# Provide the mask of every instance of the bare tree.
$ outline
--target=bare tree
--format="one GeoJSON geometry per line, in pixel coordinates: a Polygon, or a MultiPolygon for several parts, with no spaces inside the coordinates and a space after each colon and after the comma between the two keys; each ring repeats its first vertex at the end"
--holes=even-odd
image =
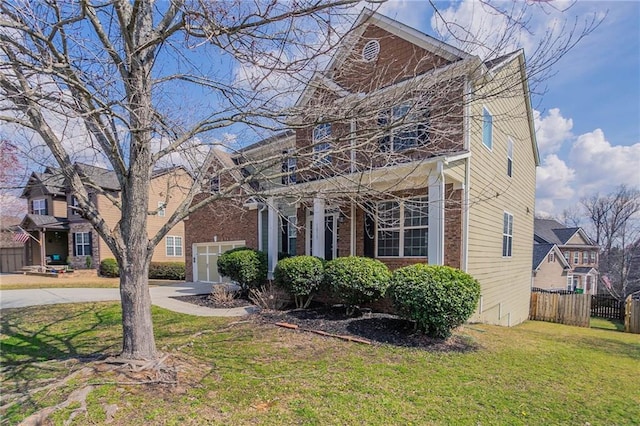
{"type": "Polygon", "coordinates": [[[20,173],[21,165],[18,147],[7,140],[2,139],[0,142],[0,219],[5,218],[15,218],[23,214],[25,210],[23,202],[15,196],[16,190],[20,187],[25,177],[20,173]]]}
{"type": "Polygon", "coordinates": [[[631,188],[625,185],[620,185],[616,190],[606,195],[597,194],[580,200],[585,211],[592,234],[600,248],[599,270],[605,281],[605,288],[618,299],[623,300],[630,294],[640,289],[639,273],[636,269],[640,266],[637,261],[638,242],[640,238],[640,191],[636,188],[631,188]]]}
{"type": "MultiPolygon", "coordinates": [[[[518,68],[512,73],[505,72],[492,91],[465,93],[465,76],[486,71],[487,65],[505,54],[510,43],[508,35],[527,26],[523,13],[526,3],[518,10],[501,10],[506,22],[505,32],[483,56],[464,55],[465,59],[439,69],[416,52],[400,67],[394,64],[377,70],[373,79],[361,71],[372,67],[367,61],[346,59],[343,67],[322,71],[338,46],[359,35],[353,23],[359,14],[353,0],[277,2],[137,1],[118,0],[99,2],[84,0],[77,3],[4,2],[0,6],[0,67],[1,121],[31,132],[29,152],[41,162],[58,164],[84,214],[116,257],[121,270],[120,288],[123,317],[123,358],[146,359],[156,358],[147,277],[153,249],[172,227],[196,210],[218,199],[268,195],[267,186],[253,185],[251,181],[278,182],[288,174],[280,167],[287,156],[297,158],[297,175],[307,181],[351,172],[348,178],[336,179],[327,191],[361,203],[393,187],[375,188],[366,172],[378,167],[460,150],[465,107],[473,99],[508,97],[523,87],[523,77],[518,68]],[[154,168],[174,164],[189,164],[194,180],[179,208],[155,235],[147,235],[147,218],[158,211],[148,211],[148,188],[154,168]],[[254,138],[284,129],[292,129],[310,144],[259,158],[243,157],[239,164],[220,161],[215,149],[235,152],[242,144],[237,138],[254,138]],[[118,177],[122,195],[118,199],[75,169],[73,160],[91,155],[110,167],[118,177]],[[106,224],[87,189],[105,194],[121,211],[121,218],[113,229],[106,224]],[[199,191],[211,177],[211,166],[220,175],[233,176],[223,190],[205,194],[199,191]],[[330,123],[334,128],[329,145],[311,135],[313,127],[330,123]],[[302,108],[291,107],[311,78],[317,85],[302,108]],[[393,144],[418,144],[407,149],[393,149],[393,144]],[[358,135],[352,135],[352,122],[358,122],[358,135]],[[421,76],[398,86],[408,75],[421,76]],[[371,97],[361,95],[392,86],[371,97]],[[342,81],[346,88],[331,82],[342,81]]],[[[544,37],[531,60],[530,75],[540,76],[573,45],[597,26],[595,19],[580,28],[544,37]]],[[[285,194],[294,201],[308,197],[303,184],[285,194]]],[[[486,194],[472,202],[498,196],[488,181],[486,194]]],[[[463,37],[457,39],[461,44],[474,42],[463,37]]]]}

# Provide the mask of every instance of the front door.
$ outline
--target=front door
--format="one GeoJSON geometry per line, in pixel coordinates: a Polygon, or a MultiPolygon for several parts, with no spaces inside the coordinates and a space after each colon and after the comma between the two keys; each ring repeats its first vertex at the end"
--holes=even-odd
{"type": "MultiPolygon", "coordinates": [[[[325,234],[324,251],[325,260],[331,260],[337,257],[337,224],[338,214],[329,214],[325,216],[325,225],[324,230],[325,234]]],[[[313,252],[313,217],[311,216],[307,221],[307,230],[308,234],[307,245],[307,254],[311,255],[313,252]]]]}

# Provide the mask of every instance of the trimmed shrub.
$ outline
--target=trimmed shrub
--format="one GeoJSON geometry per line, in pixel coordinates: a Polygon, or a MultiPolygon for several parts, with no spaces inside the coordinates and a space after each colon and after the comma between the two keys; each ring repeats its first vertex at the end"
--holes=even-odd
{"type": "Polygon", "coordinates": [[[322,260],[316,257],[310,256],[295,256],[280,260],[276,266],[274,273],[274,278],[275,284],[285,290],[294,297],[297,308],[304,308],[308,307],[314,295],[318,290],[323,282],[324,268],[322,260]]]}
{"type": "Polygon", "coordinates": [[[349,257],[340,257],[326,262],[324,279],[329,289],[341,300],[347,305],[347,315],[353,314],[355,307],[363,303],[375,301],[383,296],[389,284],[391,274],[385,264],[375,259],[351,256],[349,257]]]}
{"type": "Polygon", "coordinates": [[[223,276],[231,277],[232,272],[232,264],[229,256],[233,253],[240,251],[249,250],[253,250],[245,246],[237,247],[229,250],[220,255],[217,262],[218,272],[223,276]]]}
{"type": "Polygon", "coordinates": [[[444,339],[450,336],[453,329],[466,321],[472,314],[476,308],[480,297],[480,284],[470,275],[462,271],[446,266],[440,266],[421,264],[417,264],[397,269],[393,274],[390,284],[389,291],[397,313],[404,318],[415,321],[418,328],[429,336],[444,339]]]}
{"type": "Polygon", "coordinates": [[[116,260],[112,258],[107,258],[102,260],[100,264],[100,275],[106,277],[119,277],[119,268],[118,264],[116,260]]]}
{"type": "Polygon", "coordinates": [[[151,262],[149,266],[149,271],[148,275],[149,279],[183,280],[185,279],[185,262],[151,262]]]}
{"type": "Polygon", "coordinates": [[[266,280],[268,267],[266,253],[245,247],[233,249],[226,252],[219,256],[218,261],[218,270],[221,275],[226,276],[237,282],[241,289],[245,293],[251,288],[256,288],[263,284],[266,280]]]}

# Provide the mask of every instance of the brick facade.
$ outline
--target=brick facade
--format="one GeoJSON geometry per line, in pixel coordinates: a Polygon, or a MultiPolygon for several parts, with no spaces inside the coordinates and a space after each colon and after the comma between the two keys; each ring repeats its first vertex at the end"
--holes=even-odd
{"type": "Polygon", "coordinates": [[[91,249],[92,253],[91,260],[91,269],[97,269],[101,260],[99,245],[99,236],[90,223],[86,221],[80,221],[69,224],[68,251],[69,254],[67,259],[69,265],[76,269],[87,269],[87,255],[74,256],[75,252],[74,241],[75,241],[74,234],[89,232],[91,233],[91,249]]]}
{"type": "MultiPolygon", "coordinates": [[[[241,199],[223,199],[213,202],[191,214],[185,222],[185,239],[186,281],[193,281],[193,256],[192,247],[194,243],[245,240],[248,247],[258,249],[258,209],[250,210],[243,207],[241,199]]],[[[196,204],[204,195],[193,200],[196,204]]]]}

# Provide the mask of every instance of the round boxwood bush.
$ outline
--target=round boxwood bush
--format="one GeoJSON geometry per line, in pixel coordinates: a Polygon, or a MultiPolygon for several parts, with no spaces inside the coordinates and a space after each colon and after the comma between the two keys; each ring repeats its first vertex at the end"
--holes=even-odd
{"type": "Polygon", "coordinates": [[[247,291],[251,288],[256,288],[263,284],[266,280],[268,267],[266,253],[244,247],[246,248],[238,248],[230,250],[222,254],[218,259],[218,270],[221,275],[229,277],[238,284],[243,292],[247,291]]]}
{"type": "Polygon", "coordinates": [[[351,256],[349,257],[340,257],[327,262],[325,266],[325,281],[329,289],[342,301],[347,305],[347,314],[351,315],[358,305],[376,300],[383,297],[388,286],[391,275],[386,265],[375,259],[351,256]]]}
{"type": "Polygon", "coordinates": [[[118,264],[116,260],[112,258],[106,258],[100,262],[100,274],[105,277],[119,277],[119,268],[118,264]]]}
{"type": "Polygon", "coordinates": [[[324,268],[323,261],[317,257],[309,256],[295,256],[280,260],[276,266],[274,273],[274,283],[294,297],[297,308],[304,308],[308,307],[314,295],[318,290],[322,284],[324,273],[324,268]]]}
{"type": "Polygon", "coordinates": [[[445,339],[450,336],[453,329],[466,321],[476,309],[480,295],[480,285],[472,276],[462,271],[450,267],[420,264],[399,268],[392,275],[389,291],[397,313],[407,319],[415,321],[419,329],[432,337],[445,339]]]}

